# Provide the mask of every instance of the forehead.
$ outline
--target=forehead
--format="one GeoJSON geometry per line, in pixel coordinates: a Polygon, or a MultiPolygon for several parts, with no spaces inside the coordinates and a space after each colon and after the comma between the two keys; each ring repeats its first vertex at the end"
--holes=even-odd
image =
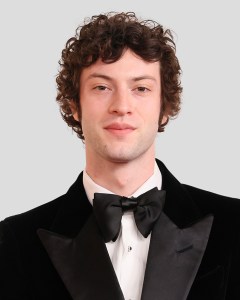
{"type": "Polygon", "coordinates": [[[149,62],[144,60],[133,52],[131,50],[127,49],[120,58],[120,59],[115,62],[111,63],[106,63],[99,59],[93,64],[86,68],[82,69],[81,79],[85,79],[94,78],[93,74],[100,74],[110,76],[114,78],[118,78],[127,79],[144,76],[147,77],[154,77],[158,81],[160,81],[160,62],[149,62]]]}

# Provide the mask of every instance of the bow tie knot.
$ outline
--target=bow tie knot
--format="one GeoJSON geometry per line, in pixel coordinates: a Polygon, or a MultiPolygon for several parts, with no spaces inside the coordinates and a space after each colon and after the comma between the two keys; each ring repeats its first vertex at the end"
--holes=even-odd
{"type": "Polygon", "coordinates": [[[165,197],[166,192],[163,190],[159,190],[156,188],[154,188],[136,198],[130,198],[113,194],[97,193],[94,194],[93,205],[93,210],[101,233],[105,242],[114,241],[116,240],[119,234],[121,226],[121,219],[124,212],[132,210],[133,212],[137,228],[145,238],[149,235],[155,223],[159,217],[163,208],[165,197]]]}
{"type": "Polygon", "coordinates": [[[137,206],[138,202],[137,204],[136,198],[130,198],[122,196],[120,200],[122,209],[124,213],[125,212],[130,210],[134,210],[137,206]]]}

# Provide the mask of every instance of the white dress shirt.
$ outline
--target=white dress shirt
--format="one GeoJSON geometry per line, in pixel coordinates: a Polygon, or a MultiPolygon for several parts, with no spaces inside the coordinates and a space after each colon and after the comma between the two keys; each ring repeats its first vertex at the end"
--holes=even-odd
{"type": "MultiPolygon", "coordinates": [[[[140,300],[141,296],[145,271],[151,234],[145,239],[138,230],[135,223],[133,212],[129,211],[130,212],[125,212],[122,218],[120,234],[115,242],[109,241],[106,245],[108,252],[116,274],[125,299],[128,300],[140,300]]],[[[162,182],[162,177],[159,168],[155,162],[154,173],[142,186],[140,186],[136,192],[128,197],[136,197],[155,187],[161,190],[162,182]]],[[[112,194],[112,192],[95,183],[84,170],[83,177],[83,184],[88,198],[91,204],[93,204],[94,193],[108,193],[112,194]]]]}

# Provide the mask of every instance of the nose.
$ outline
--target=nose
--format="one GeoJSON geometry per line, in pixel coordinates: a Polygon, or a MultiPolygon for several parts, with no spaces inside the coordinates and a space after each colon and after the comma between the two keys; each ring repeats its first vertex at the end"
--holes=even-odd
{"type": "Polygon", "coordinates": [[[111,101],[109,107],[109,112],[112,114],[114,114],[122,116],[127,114],[131,114],[133,109],[133,105],[131,97],[130,91],[118,90],[113,93],[111,101]]]}

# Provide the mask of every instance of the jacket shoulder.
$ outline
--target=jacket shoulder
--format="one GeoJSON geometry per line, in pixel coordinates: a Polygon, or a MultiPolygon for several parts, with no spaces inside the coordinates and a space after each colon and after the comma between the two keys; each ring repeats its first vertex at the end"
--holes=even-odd
{"type": "Polygon", "coordinates": [[[17,215],[11,216],[7,218],[0,223],[16,227],[20,226],[21,227],[25,224],[31,224],[31,227],[44,227],[48,228],[51,224],[56,215],[58,211],[62,207],[64,202],[68,202],[69,198],[76,198],[83,193],[82,178],[82,173],[80,173],[76,180],[70,187],[66,192],[66,193],[60,196],[53,200],[32,209],[23,213],[17,215]]]}
{"type": "Polygon", "coordinates": [[[213,213],[225,213],[233,215],[231,216],[237,215],[239,218],[240,214],[240,199],[235,198],[222,195],[208,191],[195,187],[186,184],[182,184],[183,188],[185,188],[189,194],[194,200],[201,209],[212,212],[213,213]]]}
{"type": "Polygon", "coordinates": [[[18,230],[30,228],[27,226],[31,225],[30,227],[35,229],[41,227],[41,226],[46,227],[51,224],[52,220],[62,203],[66,195],[63,195],[51,201],[41,205],[23,213],[11,216],[6,218],[2,221],[0,223],[3,226],[5,226],[18,230]]]}

